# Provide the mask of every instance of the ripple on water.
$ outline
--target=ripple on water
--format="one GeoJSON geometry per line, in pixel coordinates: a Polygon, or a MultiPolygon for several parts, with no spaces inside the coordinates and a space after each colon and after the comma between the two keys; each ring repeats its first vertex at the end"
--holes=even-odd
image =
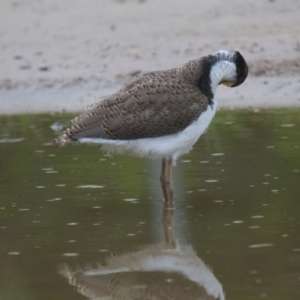
{"type": "Polygon", "coordinates": [[[222,156],[226,154],[224,153],[213,153],[210,155],[215,156],[222,156]]]}
{"type": "Polygon", "coordinates": [[[236,220],[231,222],[234,224],[240,224],[245,222],[242,220],[236,220]]]}
{"type": "Polygon", "coordinates": [[[263,243],[261,244],[255,244],[249,245],[249,248],[257,248],[270,247],[275,246],[273,244],[269,243],[263,243]]]}
{"type": "Polygon", "coordinates": [[[135,202],[139,199],[135,198],[125,198],[127,199],[123,199],[123,201],[130,202],[135,202]]]}
{"type": "Polygon", "coordinates": [[[26,140],[23,138],[3,138],[5,139],[0,139],[0,143],[15,143],[20,142],[26,140]]]}
{"type": "Polygon", "coordinates": [[[55,198],[51,199],[45,200],[49,202],[60,201],[63,199],[61,198],[55,198]]]}
{"type": "Polygon", "coordinates": [[[78,188],[88,188],[93,189],[102,188],[106,187],[103,185],[82,185],[75,187],[78,188]]]}
{"type": "Polygon", "coordinates": [[[69,253],[62,253],[63,256],[68,257],[75,257],[79,255],[79,253],[74,253],[76,252],[72,253],[71,252],[69,253]]]}
{"type": "Polygon", "coordinates": [[[296,125],[294,124],[281,124],[281,127],[293,127],[296,125]]]}

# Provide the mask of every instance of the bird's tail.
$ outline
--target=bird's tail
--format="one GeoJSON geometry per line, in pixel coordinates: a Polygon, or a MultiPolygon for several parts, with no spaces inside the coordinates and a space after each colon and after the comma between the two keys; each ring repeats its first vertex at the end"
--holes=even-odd
{"type": "Polygon", "coordinates": [[[58,146],[60,146],[58,147],[63,146],[68,143],[72,141],[72,140],[67,133],[68,132],[64,132],[64,133],[56,138],[52,141],[54,145],[58,146]]]}

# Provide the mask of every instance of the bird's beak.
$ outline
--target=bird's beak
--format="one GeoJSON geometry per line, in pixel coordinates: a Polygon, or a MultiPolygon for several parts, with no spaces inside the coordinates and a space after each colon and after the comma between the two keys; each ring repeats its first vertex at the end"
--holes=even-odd
{"type": "Polygon", "coordinates": [[[224,81],[221,83],[229,87],[233,87],[236,83],[237,82],[228,81],[224,81]]]}

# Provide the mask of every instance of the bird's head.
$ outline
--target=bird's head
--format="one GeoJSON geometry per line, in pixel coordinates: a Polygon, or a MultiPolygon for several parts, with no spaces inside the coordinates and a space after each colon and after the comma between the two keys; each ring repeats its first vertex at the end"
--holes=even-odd
{"type": "Polygon", "coordinates": [[[248,74],[248,67],[246,62],[242,55],[237,51],[218,50],[220,51],[215,52],[214,55],[217,59],[217,61],[222,62],[228,62],[232,63],[231,66],[234,65],[234,69],[228,66],[225,63],[224,68],[228,69],[224,73],[224,77],[220,80],[219,84],[223,84],[230,87],[234,87],[238,86],[244,82],[248,74]]]}

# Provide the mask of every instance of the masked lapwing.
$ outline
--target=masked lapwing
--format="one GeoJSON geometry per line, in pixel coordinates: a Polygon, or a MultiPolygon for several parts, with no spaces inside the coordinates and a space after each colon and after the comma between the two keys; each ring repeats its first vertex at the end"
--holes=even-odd
{"type": "Polygon", "coordinates": [[[173,201],[172,168],[177,158],[188,152],[208,127],[216,112],[217,104],[215,93],[218,85],[223,84],[230,87],[235,87],[243,83],[248,73],[248,67],[242,55],[237,51],[220,50],[211,55],[205,56],[188,62],[182,66],[168,70],[152,72],[136,76],[122,88],[115,93],[104,97],[70,122],[70,126],[58,137],[53,141],[60,146],[70,142],[96,144],[100,144],[110,151],[131,153],[135,155],[162,159],[162,165],[160,179],[165,200],[173,201]]]}

